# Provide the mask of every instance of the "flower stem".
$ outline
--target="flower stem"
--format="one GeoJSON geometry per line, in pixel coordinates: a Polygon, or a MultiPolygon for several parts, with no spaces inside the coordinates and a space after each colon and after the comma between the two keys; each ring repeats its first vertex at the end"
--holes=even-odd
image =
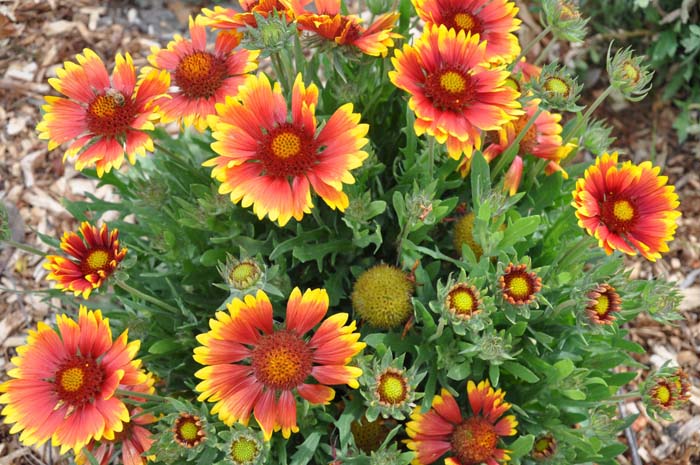
{"type": "Polygon", "coordinates": [[[519,63],[522,58],[527,56],[527,53],[531,50],[533,46],[540,42],[551,30],[551,26],[548,26],[540,32],[534,39],[523,48],[521,52],[513,62],[512,66],[514,67],[517,63],[519,63]]]}
{"type": "Polygon", "coordinates": [[[576,135],[583,125],[587,124],[590,117],[597,107],[600,106],[613,90],[613,86],[608,86],[608,88],[591,104],[582,117],[568,134],[562,144],[565,145],[575,135],[576,135]]]}
{"type": "Polygon", "coordinates": [[[165,310],[176,313],[179,313],[179,309],[164,302],[159,299],[146,294],[132,287],[124,282],[119,280],[115,280],[115,285],[121,288],[129,293],[134,296],[151,303],[156,305],[165,310]]]}
{"type": "Polygon", "coordinates": [[[613,396],[608,400],[610,401],[614,401],[615,402],[625,400],[641,400],[641,395],[639,391],[634,391],[628,393],[620,394],[613,396]]]}
{"type": "MultiPolygon", "coordinates": [[[[115,394],[127,397],[134,398],[138,399],[139,398],[156,401],[164,402],[168,400],[167,398],[159,395],[140,392],[136,392],[129,390],[116,388],[115,394]]],[[[132,402],[132,399],[129,399],[129,402],[132,402]]]]}
{"type": "Polygon", "coordinates": [[[431,182],[433,178],[434,167],[435,145],[435,138],[431,136],[428,136],[428,155],[429,163],[428,170],[429,178],[428,182],[431,182]]]}
{"type": "Polygon", "coordinates": [[[46,256],[46,253],[34,247],[30,246],[26,244],[20,243],[13,240],[5,240],[1,242],[5,242],[8,246],[16,248],[32,254],[37,255],[42,257],[46,256]]]}
{"type": "Polygon", "coordinates": [[[534,64],[539,66],[542,61],[546,58],[549,52],[556,42],[557,42],[556,39],[552,38],[548,44],[544,47],[538,55],[534,62],[534,64]]]}

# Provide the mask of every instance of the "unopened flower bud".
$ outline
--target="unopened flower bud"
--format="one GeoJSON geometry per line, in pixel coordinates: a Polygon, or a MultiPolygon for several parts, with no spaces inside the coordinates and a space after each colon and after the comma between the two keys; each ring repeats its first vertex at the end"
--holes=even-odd
{"type": "Polygon", "coordinates": [[[580,94],[582,87],[563,67],[559,67],[553,64],[544,67],[541,73],[536,80],[532,80],[529,85],[534,95],[542,101],[545,107],[571,112],[576,112],[584,108],[576,104],[580,94]]]}
{"type": "Polygon", "coordinates": [[[647,94],[651,88],[651,81],[655,72],[649,70],[648,66],[642,64],[645,58],[644,56],[634,56],[630,48],[619,50],[611,58],[611,44],[607,56],[606,68],[608,73],[611,85],[622,93],[625,98],[634,102],[642,100],[647,94]]]}
{"type": "Polygon", "coordinates": [[[587,30],[586,26],[588,19],[582,18],[577,6],[572,0],[545,0],[542,2],[543,18],[544,24],[551,29],[554,36],[561,40],[566,40],[570,42],[582,42],[586,36],[587,30]]]}

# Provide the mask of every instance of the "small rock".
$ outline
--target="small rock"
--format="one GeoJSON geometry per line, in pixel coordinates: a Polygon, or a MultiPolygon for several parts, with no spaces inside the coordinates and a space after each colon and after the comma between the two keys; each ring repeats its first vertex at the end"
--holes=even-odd
{"type": "Polygon", "coordinates": [[[680,260],[677,257],[673,257],[671,260],[671,265],[672,269],[680,269],[681,265],[681,264],[680,260]]]}
{"type": "Polygon", "coordinates": [[[6,128],[6,132],[9,136],[13,136],[18,134],[25,129],[27,122],[27,117],[12,117],[8,122],[6,128]]]}
{"type": "Polygon", "coordinates": [[[39,66],[34,62],[12,62],[8,68],[5,74],[5,78],[10,79],[19,80],[29,82],[33,81],[36,72],[39,66]]]}

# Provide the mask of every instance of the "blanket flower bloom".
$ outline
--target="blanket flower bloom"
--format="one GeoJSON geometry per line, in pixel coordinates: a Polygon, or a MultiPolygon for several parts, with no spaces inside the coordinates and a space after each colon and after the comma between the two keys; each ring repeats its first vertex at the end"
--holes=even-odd
{"type": "Polygon", "coordinates": [[[443,25],[433,25],[426,28],[422,36],[413,46],[406,44],[402,50],[396,50],[392,60],[395,70],[388,73],[394,85],[410,93],[409,107],[417,114],[414,129],[417,135],[428,134],[436,138],[439,143],[446,144],[448,153],[452,158],[459,159],[463,152],[469,159],[474,148],[481,148],[481,131],[497,130],[505,123],[516,118],[520,113],[518,99],[520,93],[505,84],[510,74],[501,67],[491,67],[486,62],[486,43],[480,41],[480,36],[447,28],[443,25]]]}
{"type": "Polygon", "coordinates": [[[49,84],[56,90],[69,98],[50,96],[45,97],[47,104],[43,106],[44,114],[42,121],[37,125],[40,139],[49,139],[48,149],[52,150],[64,143],[74,141],[65,152],[63,160],[78,155],[74,165],[77,170],[95,166],[98,176],[122,165],[125,154],[131,164],[135,164],[135,156],[154,151],[152,138],[144,131],[155,129],[152,121],[158,118],[151,105],[152,101],[166,92],[170,83],[167,73],[154,70],[147,73],[137,83],[135,66],[129,53],[124,56],[117,54],[114,70],[110,78],[103,62],[92,50],[86,49],[76,57],[78,64],[68,61],[56,71],[57,77],[49,79],[49,84]]]}
{"type": "Polygon", "coordinates": [[[207,116],[215,113],[215,104],[223,102],[227,95],[235,96],[240,85],[245,81],[247,74],[256,70],[258,51],[244,50],[235,50],[241,42],[242,34],[236,31],[222,31],[217,36],[213,51],[207,51],[206,29],[199,16],[196,20],[189,19],[190,41],[177,34],[164,50],[154,46],[148,60],[155,68],[169,72],[175,88],[166,95],[155,100],[162,124],[177,120],[184,126],[193,126],[200,132],[207,128],[207,116]]]}
{"type": "Polygon", "coordinates": [[[661,257],[661,253],[669,250],[667,243],[672,240],[677,226],[676,221],[680,216],[678,196],[674,191],[674,186],[667,184],[667,176],[659,176],[660,168],[652,166],[651,162],[644,162],[637,166],[628,161],[618,168],[618,153],[604,154],[597,158],[595,164],[587,169],[583,178],[577,181],[572,204],[576,210],[579,225],[598,240],[600,246],[610,255],[615,249],[632,256],[639,253],[652,262],[661,257]]]}
{"type": "MultiPolygon", "coordinates": [[[[151,447],[154,442],[154,438],[146,426],[156,422],[157,418],[152,413],[144,413],[140,407],[131,407],[129,411],[130,419],[129,423],[125,423],[122,431],[116,434],[113,440],[90,441],[83,450],[88,450],[95,458],[100,465],[107,465],[115,453],[116,445],[121,445],[121,456],[123,465],[144,465],[155,458],[153,455],[148,456],[144,455],[151,447]]],[[[125,387],[134,393],[133,398],[138,401],[146,401],[144,397],[138,397],[138,393],[152,394],[156,391],[154,387],[155,379],[151,373],[144,372],[145,379],[141,384],[125,387]]],[[[75,456],[76,465],[89,465],[91,460],[82,452],[75,456]]]]}
{"type": "MultiPolygon", "coordinates": [[[[537,116],[534,122],[528,129],[519,143],[519,150],[506,176],[506,183],[505,188],[514,196],[518,189],[522,176],[523,156],[530,155],[549,161],[545,169],[547,175],[560,171],[564,178],[569,178],[566,172],[559,163],[570,154],[576,146],[573,142],[562,145],[561,133],[562,129],[560,123],[562,116],[556,113],[552,113],[543,109],[537,116]]],[[[505,124],[498,130],[499,143],[493,143],[484,149],[483,154],[489,162],[502,153],[512,144],[519,134],[536,114],[540,103],[539,99],[533,99],[524,107],[525,113],[516,120],[505,124]]]]}
{"type": "Polygon", "coordinates": [[[513,2],[504,0],[411,0],[417,13],[427,24],[445,25],[449,29],[462,30],[466,33],[478,34],[482,40],[486,41],[486,60],[507,63],[511,63],[521,51],[518,39],[513,33],[518,30],[521,22],[516,16],[519,10],[513,2]]]}
{"type": "Polygon", "coordinates": [[[116,269],[127,253],[127,248],[120,248],[119,233],[116,228],[110,232],[105,223],[99,228],[84,221],[78,230],[83,239],[74,232],[65,232],[60,245],[61,249],[75,259],[54,255],[46,256],[47,262],[43,267],[51,271],[46,279],[57,281],[55,287],[66,292],[73,292],[75,296],[82,295],[84,299],[88,298],[93,289],[99,288],[104,282],[116,269]]]}
{"type": "Polygon", "coordinates": [[[211,148],[220,155],[205,162],[203,166],[213,166],[212,176],[222,183],[219,189],[219,194],[229,194],[233,203],[241,202],[243,207],[253,206],[253,210],[260,220],[266,216],[283,226],[293,217],[298,221],[312,209],[311,188],[332,208],[344,211],[350,202],[342,187],[355,182],[350,170],[360,167],[369,154],[361,150],[367,143],[368,124],[358,124],[361,115],[352,112],[353,106],[350,102],[337,109],[318,133],[315,109],[318,99],[318,88],[314,85],[305,86],[299,73],[292,90],[291,121],[288,121],[287,106],[278,83],[272,87],[267,77],[262,75],[249,77],[236,98],[226,97],[225,103],[216,105],[217,114],[209,119],[215,141],[211,148]]]}
{"type": "Polygon", "coordinates": [[[283,3],[278,0],[238,0],[243,11],[239,11],[232,9],[214,5],[214,9],[203,8],[202,11],[203,16],[199,19],[203,25],[217,29],[227,30],[236,29],[245,29],[247,25],[256,29],[257,23],[256,14],[266,18],[276,11],[280,16],[284,16],[287,22],[293,21],[294,17],[292,10],[283,3]]]}
{"type": "Polygon", "coordinates": [[[382,14],[376,21],[367,27],[362,26],[360,18],[354,15],[341,15],[341,0],[314,0],[316,8],[316,13],[307,12],[299,1],[290,1],[290,6],[294,11],[299,30],[312,32],[325,39],[333,42],[340,46],[351,46],[359,49],[362,53],[372,56],[386,56],[389,48],[393,47],[395,38],[402,38],[399,34],[392,32],[394,25],[400,14],[396,12],[382,14]]]}
{"type": "Polygon", "coordinates": [[[344,313],[335,314],[322,321],[328,309],[329,299],[324,289],[307,290],[303,293],[296,287],[289,296],[284,326],[276,326],[273,320],[273,310],[268,296],[260,290],[255,297],[247,294],[244,300],[236,299],[228,304],[228,312],[218,311],[215,318],[210,320],[210,331],[196,338],[203,345],[194,349],[194,359],[205,366],[194,375],[203,380],[195,387],[201,394],[197,400],[216,402],[210,413],[218,414],[221,421],[230,426],[237,422],[246,425],[252,412],[267,441],[274,432],[281,430],[284,437],[289,438],[292,432],[298,432],[295,392],[312,404],[327,404],[335,397],[335,391],[327,385],[346,384],[352,388],[360,386],[357,379],[362,373],[362,369],[346,365],[364,347],[354,321],[347,325],[348,315],[344,313]],[[320,323],[314,335],[308,338],[304,335],[320,323]],[[308,383],[313,378],[317,383],[308,383]]]}
{"type": "Polygon", "coordinates": [[[20,441],[27,446],[41,444],[51,438],[53,446],[60,446],[62,455],[71,448],[77,453],[92,440],[113,440],[129,420],[129,412],[123,401],[115,395],[116,389],[144,383],[144,375],[139,369],[141,361],[133,359],[141,346],[139,341],[127,342],[127,330],[113,341],[108,319],[103,318],[100,310],[90,311],[81,305],[77,322],[65,315],[57,316],[57,331],[40,321],[36,331],[30,330],[26,345],[18,348],[18,356],[11,360],[16,367],[7,372],[11,379],[0,385],[0,404],[5,404],[2,413],[5,423],[12,424],[11,434],[22,431],[20,441]]]}
{"type": "Polygon", "coordinates": [[[472,412],[471,416],[464,417],[455,399],[446,389],[442,389],[441,395],[433,397],[432,408],[426,413],[420,413],[420,407],[416,408],[412,416],[412,421],[407,424],[407,447],[416,452],[416,457],[412,463],[416,465],[429,465],[447,453],[451,455],[443,460],[446,465],[478,465],[484,463],[488,465],[498,465],[498,461],[509,460],[508,451],[497,447],[499,437],[512,436],[516,434],[516,427],[518,423],[513,415],[508,415],[502,418],[503,414],[510,409],[511,405],[505,401],[505,392],[500,390],[494,391],[488,380],[482,381],[477,385],[471,379],[466,387],[472,412]]]}

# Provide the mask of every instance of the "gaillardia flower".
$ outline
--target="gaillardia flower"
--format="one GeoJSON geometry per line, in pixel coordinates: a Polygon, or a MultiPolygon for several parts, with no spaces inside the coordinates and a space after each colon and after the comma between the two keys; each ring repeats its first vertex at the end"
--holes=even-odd
{"type": "Polygon", "coordinates": [[[537,438],[533,446],[531,454],[534,459],[538,461],[546,460],[552,457],[556,453],[557,449],[557,441],[551,433],[547,433],[537,438]]]}
{"type": "Polygon", "coordinates": [[[65,152],[64,159],[78,155],[75,164],[77,171],[95,165],[98,176],[122,165],[125,154],[131,164],[135,164],[135,156],[154,150],[152,138],[145,131],[155,129],[151,121],[158,118],[151,105],[152,101],[166,92],[169,85],[168,73],[154,70],[148,73],[137,82],[135,69],[131,56],[118,54],[111,79],[101,59],[91,49],[84,49],[83,55],[77,54],[77,64],[69,61],[56,71],[58,77],[49,79],[49,84],[56,90],[69,98],[45,96],[47,104],[43,106],[44,114],[42,121],[37,125],[40,139],[49,139],[48,149],[52,150],[65,142],[74,141],[65,152]]]}
{"type": "Polygon", "coordinates": [[[532,303],[536,298],[536,294],[541,290],[542,284],[542,280],[536,273],[527,271],[527,265],[523,264],[515,266],[511,263],[506,268],[503,274],[499,278],[499,283],[501,287],[503,298],[514,305],[524,305],[532,303]]]}
{"type": "Polygon", "coordinates": [[[346,384],[353,388],[360,386],[356,379],[363,373],[361,369],[346,365],[366,345],[358,341],[360,336],[354,322],[346,326],[348,314],[338,313],[321,322],[327,311],[329,301],[326,291],[321,289],[302,291],[295,287],[289,298],[284,326],[274,325],[272,305],[264,292],[259,291],[255,297],[247,295],[244,300],[236,299],[227,305],[229,312],[216,312],[216,318],[210,320],[210,331],[197,337],[202,346],[195,348],[194,360],[206,366],[194,374],[203,381],[195,388],[200,392],[199,401],[209,400],[216,403],[211,411],[230,427],[237,421],[246,425],[252,411],[267,441],[273,432],[281,430],[285,438],[298,431],[294,391],[312,404],[326,404],[335,396],[335,391],[327,385],[346,384]],[[308,339],[305,334],[321,323],[313,336],[308,339]],[[308,383],[313,378],[318,383],[308,383]]]}
{"type": "Polygon", "coordinates": [[[610,325],[616,318],[614,314],[620,311],[621,299],[615,288],[607,284],[603,284],[588,292],[588,304],[586,307],[586,312],[591,322],[600,325],[610,325]]]}
{"type": "Polygon", "coordinates": [[[407,273],[393,266],[385,264],[378,264],[362,273],[355,282],[351,296],[353,309],[357,316],[376,328],[387,329],[393,329],[405,323],[413,313],[413,305],[411,300],[414,290],[414,285],[407,273]]]}
{"type": "Polygon", "coordinates": [[[232,9],[219,6],[214,6],[213,10],[206,8],[201,9],[204,16],[200,20],[203,25],[218,29],[228,30],[233,29],[245,29],[247,25],[256,29],[257,23],[256,14],[266,18],[275,11],[286,18],[287,22],[293,21],[293,12],[284,4],[278,0],[238,0],[243,12],[232,9]]]}
{"type": "Polygon", "coordinates": [[[470,319],[475,315],[482,312],[480,295],[476,287],[466,282],[461,282],[452,286],[449,290],[445,299],[445,307],[452,317],[457,320],[465,321],[470,319]]]}
{"type": "Polygon", "coordinates": [[[296,16],[297,23],[300,30],[312,32],[327,40],[331,41],[340,46],[351,46],[359,49],[362,53],[373,56],[386,56],[389,48],[394,46],[394,38],[401,38],[399,34],[392,32],[394,25],[400,14],[396,12],[383,14],[373,23],[368,28],[361,25],[362,20],[358,17],[353,15],[341,15],[341,0],[314,0],[316,8],[316,13],[311,13],[305,10],[300,2],[296,1],[290,2],[296,16]]]}
{"type": "Polygon", "coordinates": [[[639,253],[652,262],[661,257],[661,253],[669,250],[667,243],[672,240],[677,226],[675,221],[680,215],[678,197],[672,185],[666,185],[668,177],[659,176],[660,167],[653,167],[650,161],[635,166],[629,161],[618,167],[618,155],[615,151],[612,155],[606,153],[596,159],[595,164],[587,169],[583,178],[577,181],[572,204],[576,209],[578,224],[598,240],[599,244],[610,255],[615,249],[632,256],[639,253]]]}
{"type": "Polygon", "coordinates": [[[207,116],[215,114],[215,104],[224,102],[226,96],[235,96],[249,73],[257,68],[256,58],[260,52],[242,49],[236,50],[243,35],[236,31],[223,31],[218,34],[213,51],[207,51],[206,29],[199,16],[196,21],[189,19],[190,40],[186,40],[177,34],[164,50],[154,46],[148,59],[152,66],[170,73],[174,87],[167,95],[155,100],[162,123],[167,123],[178,120],[185,126],[193,126],[200,132],[207,128],[207,116]]]}
{"type": "Polygon", "coordinates": [[[433,397],[432,408],[426,413],[420,413],[420,407],[416,408],[412,416],[412,421],[407,424],[407,433],[410,438],[407,442],[407,447],[417,453],[413,465],[427,465],[433,463],[446,453],[451,455],[445,458],[445,465],[498,465],[498,461],[509,460],[508,451],[497,447],[498,438],[515,435],[517,422],[512,414],[501,418],[512,405],[504,401],[505,393],[500,390],[494,391],[488,380],[482,381],[477,386],[471,379],[466,386],[472,415],[464,418],[455,399],[447,390],[443,389],[440,396],[433,397]]]}
{"type": "Polygon", "coordinates": [[[444,25],[449,29],[462,30],[473,35],[478,34],[481,40],[486,42],[486,60],[510,63],[520,52],[519,39],[512,33],[518,30],[521,21],[516,18],[518,9],[513,2],[504,0],[411,0],[420,18],[426,22],[426,26],[433,24],[444,25]]]}
{"type": "Polygon", "coordinates": [[[183,412],[176,419],[172,428],[174,441],[186,448],[194,448],[206,440],[206,434],[204,430],[202,422],[199,416],[183,412]]]}
{"type": "Polygon", "coordinates": [[[139,370],[140,360],[133,360],[140,346],[140,341],[127,342],[127,330],[113,341],[108,319],[103,319],[100,310],[90,311],[81,305],[77,322],[64,315],[57,316],[58,331],[40,322],[36,331],[30,330],[26,345],[18,348],[18,356],[11,360],[16,367],[7,372],[11,379],[0,385],[0,403],[5,405],[2,411],[5,423],[13,424],[11,433],[21,432],[20,441],[26,445],[41,444],[51,438],[53,446],[61,446],[61,454],[72,448],[77,453],[91,440],[114,439],[129,420],[129,413],[123,401],[115,395],[116,388],[136,385],[144,381],[144,376],[139,370]]]}
{"type": "MultiPolygon", "coordinates": [[[[121,456],[123,465],[145,465],[148,461],[154,459],[153,455],[148,456],[144,455],[151,447],[154,442],[153,436],[145,426],[156,422],[157,418],[152,413],[144,413],[140,407],[130,407],[129,411],[130,421],[124,424],[123,430],[115,434],[114,438],[110,440],[104,438],[98,442],[94,440],[87,444],[81,452],[75,456],[76,465],[88,465],[90,461],[83,451],[87,450],[92,454],[100,465],[107,465],[113,457],[117,445],[121,445],[121,456]]],[[[155,381],[152,373],[144,373],[145,381],[134,386],[124,386],[134,393],[133,399],[137,401],[145,401],[144,397],[138,397],[138,393],[154,394],[155,390],[153,386],[155,381]]],[[[129,402],[128,398],[124,401],[129,402]]]]}
{"type": "Polygon", "coordinates": [[[227,97],[224,103],[216,105],[217,115],[209,118],[215,141],[211,148],[220,155],[205,162],[203,166],[213,166],[212,176],[222,183],[218,193],[229,194],[233,203],[241,202],[243,207],[253,206],[253,210],[261,220],[265,215],[283,227],[292,217],[299,220],[313,208],[310,187],[332,208],[343,211],[349,204],[348,196],[342,191],[343,185],[355,183],[350,170],[360,167],[369,154],[361,150],[367,143],[368,124],[358,124],[361,115],[352,112],[353,106],[350,102],[337,109],[318,133],[315,109],[318,99],[318,88],[313,84],[306,88],[300,74],[296,77],[292,93],[291,122],[287,117],[287,106],[278,82],[272,88],[266,76],[262,74],[258,76],[250,76],[235,98],[227,97]]]}
{"type": "Polygon", "coordinates": [[[448,153],[452,158],[459,159],[463,152],[469,159],[474,148],[481,148],[481,131],[495,130],[520,114],[517,98],[520,94],[505,83],[510,74],[501,67],[492,67],[486,63],[486,42],[480,42],[480,36],[432,24],[424,32],[413,46],[406,44],[401,51],[396,49],[392,62],[395,70],[389,72],[390,79],[394,85],[410,93],[409,106],[416,114],[414,129],[417,135],[428,134],[442,144],[446,144],[448,153]]]}
{"type": "Polygon", "coordinates": [[[567,157],[576,146],[572,142],[562,146],[561,134],[562,130],[560,123],[562,115],[543,110],[537,114],[540,102],[538,99],[532,99],[525,108],[525,115],[520,116],[517,120],[505,124],[498,130],[499,142],[491,144],[482,151],[486,159],[491,161],[507,149],[536,114],[537,116],[525,133],[519,143],[519,150],[506,176],[505,187],[512,196],[517,192],[522,176],[523,161],[522,156],[531,155],[549,161],[545,169],[546,174],[551,174],[560,171],[565,179],[569,177],[560,164],[561,160],[567,157]]]}
{"type": "Polygon", "coordinates": [[[87,299],[93,289],[98,289],[114,271],[126,255],[127,248],[120,248],[118,237],[118,230],[114,229],[110,232],[104,222],[99,229],[87,222],[82,222],[79,230],[82,240],[75,232],[65,232],[60,245],[61,249],[74,259],[70,259],[62,256],[46,255],[47,262],[43,267],[51,271],[47,277],[47,279],[56,281],[56,288],[69,292],[73,292],[75,296],[82,294],[83,298],[87,299]]]}

